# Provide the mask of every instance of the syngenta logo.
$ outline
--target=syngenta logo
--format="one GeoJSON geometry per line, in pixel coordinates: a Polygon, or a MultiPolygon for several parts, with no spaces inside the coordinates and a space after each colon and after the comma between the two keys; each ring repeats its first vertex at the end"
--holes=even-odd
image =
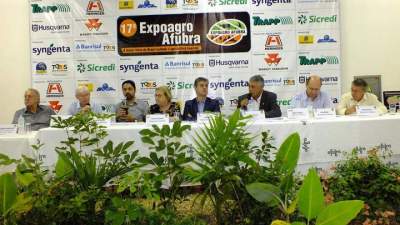
{"type": "Polygon", "coordinates": [[[256,26],[269,26],[281,24],[284,25],[289,25],[293,24],[293,20],[292,17],[288,16],[284,17],[268,18],[262,18],[258,16],[253,16],[253,25],[256,26]]]}
{"type": "Polygon", "coordinates": [[[115,64],[101,65],[91,64],[87,64],[81,63],[77,65],[77,71],[81,73],[88,72],[102,72],[115,71],[115,64]]]}
{"type": "Polygon", "coordinates": [[[241,87],[248,87],[248,81],[243,80],[237,81],[233,81],[232,78],[231,78],[226,81],[214,82],[210,82],[210,89],[215,90],[216,90],[220,88],[227,90],[232,89],[230,88],[241,87]]]}
{"type": "Polygon", "coordinates": [[[249,63],[249,61],[247,60],[226,60],[214,59],[210,59],[209,61],[209,65],[210,67],[221,66],[227,66],[234,67],[244,65],[248,65],[249,63]]]}
{"type": "Polygon", "coordinates": [[[322,65],[327,64],[332,65],[339,64],[339,60],[338,57],[334,56],[327,56],[312,58],[308,58],[305,56],[299,56],[300,64],[301,66],[316,65],[322,65]]]}
{"type": "Polygon", "coordinates": [[[32,49],[32,53],[38,56],[39,55],[43,54],[52,55],[54,53],[69,53],[70,51],[70,47],[66,46],[55,46],[53,43],[49,45],[49,47],[34,48],[32,49]]]}
{"type": "Polygon", "coordinates": [[[275,4],[282,4],[291,3],[291,0],[252,0],[252,4],[257,6],[264,5],[271,6],[275,4]]]}
{"type": "Polygon", "coordinates": [[[139,72],[145,70],[157,70],[159,69],[159,65],[155,63],[142,64],[142,61],[138,61],[138,63],[137,64],[121,65],[120,66],[120,71],[122,71],[125,73],[127,73],[129,71],[139,72]]]}
{"type": "Polygon", "coordinates": [[[303,15],[298,16],[298,22],[299,24],[303,24],[310,23],[308,24],[323,23],[336,23],[337,21],[337,15],[327,16],[319,16],[313,15],[306,17],[308,16],[301,14],[303,15]]]}

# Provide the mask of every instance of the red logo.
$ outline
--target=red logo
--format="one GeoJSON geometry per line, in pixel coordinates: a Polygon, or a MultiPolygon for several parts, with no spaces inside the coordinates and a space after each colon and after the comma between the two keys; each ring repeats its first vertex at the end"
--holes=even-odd
{"type": "Polygon", "coordinates": [[[281,41],[280,35],[268,35],[265,45],[265,50],[282,50],[283,48],[282,39],[281,41]]]}
{"type": "Polygon", "coordinates": [[[49,107],[54,111],[57,113],[59,112],[62,107],[62,106],[59,101],[49,101],[49,107]]]}
{"type": "Polygon", "coordinates": [[[104,9],[101,1],[99,0],[90,0],[87,7],[87,15],[104,15],[104,9]]]}
{"type": "Polygon", "coordinates": [[[282,58],[280,56],[279,58],[279,53],[268,53],[266,58],[264,59],[266,63],[270,66],[273,64],[278,65],[280,62],[282,58]]]}
{"type": "Polygon", "coordinates": [[[85,24],[89,31],[92,31],[94,28],[97,32],[98,31],[102,24],[102,22],[100,22],[100,19],[88,19],[86,23],[85,24]]]}
{"type": "Polygon", "coordinates": [[[47,93],[47,97],[63,97],[63,92],[62,87],[60,83],[50,83],[48,84],[47,93]]]}

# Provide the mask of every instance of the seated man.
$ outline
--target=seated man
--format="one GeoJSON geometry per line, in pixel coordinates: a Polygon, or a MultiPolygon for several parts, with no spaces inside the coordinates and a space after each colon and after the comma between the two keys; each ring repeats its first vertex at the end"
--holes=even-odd
{"type": "Polygon", "coordinates": [[[357,79],[352,82],[351,92],[342,95],[341,100],[337,108],[337,113],[340,115],[348,115],[356,113],[356,106],[375,106],[380,114],[386,113],[387,111],[386,107],[382,103],[378,101],[377,97],[373,94],[367,92],[367,88],[368,84],[362,79],[357,79]]]}
{"type": "Polygon", "coordinates": [[[30,88],[25,92],[24,99],[24,103],[26,107],[16,111],[12,122],[14,124],[18,124],[18,120],[21,116],[25,119],[25,123],[31,123],[31,131],[36,131],[42,128],[45,128],[50,126],[51,115],[55,115],[55,113],[49,106],[39,105],[40,101],[40,96],[39,92],[35,89],[30,88]]]}
{"type": "Polygon", "coordinates": [[[197,120],[197,113],[212,112],[220,112],[220,106],[218,101],[207,97],[208,93],[208,87],[209,83],[207,78],[202,77],[200,77],[195,80],[194,84],[194,88],[196,93],[196,98],[186,101],[185,104],[183,115],[183,120],[193,121],[197,120]]]}
{"type": "Polygon", "coordinates": [[[322,85],[322,81],[320,77],[318,76],[311,76],[307,78],[306,83],[306,91],[304,91],[294,96],[291,102],[293,108],[308,108],[310,105],[313,109],[324,108],[333,108],[334,106],[328,94],[320,90],[322,85]]]}
{"type": "Polygon", "coordinates": [[[266,118],[281,117],[281,111],[279,106],[277,103],[277,94],[263,90],[264,86],[264,81],[263,76],[257,75],[250,78],[249,85],[249,93],[241,96],[238,99],[238,108],[245,110],[264,110],[265,116],[266,118]]]}
{"type": "Polygon", "coordinates": [[[89,89],[85,86],[81,86],[76,89],[75,96],[78,101],[71,104],[68,110],[68,115],[74,115],[78,113],[83,113],[91,111],[95,113],[102,113],[101,107],[95,103],[91,101],[90,100],[90,93],[89,89]]]}
{"type": "Polygon", "coordinates": [[[145,119],[146,113],[150,110],[147,108],[149,108],[148,104],[142,101],[136,100],[135,96],[136,88],[134,81],[130,80],[127,80],[122,83],[122,87],[123,95],[124,95],[126,99],[116,105],[116,121],[119,122],[141,122],[145,121],[145,119]]]}

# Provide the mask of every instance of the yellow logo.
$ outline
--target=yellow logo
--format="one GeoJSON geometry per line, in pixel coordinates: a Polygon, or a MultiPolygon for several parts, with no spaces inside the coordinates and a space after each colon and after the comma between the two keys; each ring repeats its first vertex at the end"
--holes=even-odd
{"type": "Polygon", "coordinates": [[[87,87],[89,91],[89,92],[93,92],[94,86],[94,84],[92,83],[80,83],[79,82],[78,87],[87,87]]]}
{"type": "Polygon", "coordinates": [[[314,36],[312,35],[300,35],[298,36],[299,44],[313,44],[314,42],[314,36]]]}
{"type": "Polygon", "coordinates": [[[119,0],[119,9],[133,9],[134,1],[132,0],[119,0]]]}

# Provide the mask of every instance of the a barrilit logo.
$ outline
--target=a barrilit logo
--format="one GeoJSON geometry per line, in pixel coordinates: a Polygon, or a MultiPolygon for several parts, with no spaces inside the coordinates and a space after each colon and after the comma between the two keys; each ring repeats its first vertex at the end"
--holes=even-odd
{"type": "Polygon", "coordinates": [[[263,18],[259,16],[253,16],[253,25],[256,26],[267,26],[286,25],[293,25],[294,23],[292,17],[288,16],[271,18],[263,18]]]}
{"type": "Polygon", "coordinates": [[[48,84],[46,95],[48,97],[63,97],[63,90],[60,82],[52,82],[48,84]]]}
{"type": "Polygon", "coordinates": [[[199,60],[195,60],[191,61],[192,60],[177,61],[169,60],[164,63],[164,68],[165,70],[184,69],[200,69],[204,68],[204,61],[199,60]]]}
{"type": "Polygon", "coordinates": [[[327,56],[317,57],[313,58],[305,56],[299,56],[299,62],[300,66],[314,66],[327,64],[330,65],[335,65],[339,64],[339,58],[336,56],[327,56]]]}
{"type": "Polygon", "coordinates": [[[32,53],[37,56],[44,54],[48,55],[52,55],[56,53],[69,53],[71,52],[70,47],[62,45],[63,46],[59,46],[55,45],[53,43],[46,47],[36,47],[32,49],[32,53]]]}
{"type": "Polygon", "coordinates": [[[78,52],[98,52],[103,50],[102,44],[100,43],[95,43],[87,44],[85,43],[75,44],[75,51],[78,52]]]}
{"type": "Polygon", "coordinates": [[[247,0],[208,0],[208,5],[212,7],[221,6],[225,6],[234,5],[238,6],[239,5],[247,5],[247,0]]]}
{"type": "Polygon", "coordinates": [[[243,67],[247,67],[249,63],[249,60],[240,59],[236,60],[229,60],[213,59],[209,59],[209,67],[214,67],[227,66],[231,68],[243,67]]]}
{"type": "Polygon", "coordinates": [[[69,13],[71,10],[70,6],[67,4],[61,4],[47,5],[31,4],[33,14],[44,13],[69,13]]]}
{"type": "Polygon", "coordinates": [[[87,16],[88,15],[104,15],[104,8],[102,3],[101,0],[89,0],[86,11],[87,16]]]}
{"type": "Polygon", "coordinates": [[[142,71],[151,70],[158,70],[159,68],[159,64],[155,63],[142,63],[142,61],[139,61],[135,64],[124,64],[120,65],[120,71],[123,71],[121,72],[126,73],[130,71],[137,72],[137,73],[142,71]]]}
{"type": "Polygon", "coordinates": [[[248,81],[246,80],[241,80],[235,81],[231,78],[230,78],[226,81],[221,81],[217,82],[211,81],[209,85],[210,89],[215,90],[221,89],[228,90],[229,90],[233,88],[242,87],[248,87],[248,81]]]}
{"type": "Polygon", "coordinates": [[[252,4],[258,7],[259,6],[270,6],[282,4],[289,4],[293,2],[290,0],[252,0],[252,4]]]}
{"type": "Polygon", "coordinates": [[[78,73],[96,72],[108,72],[115,71],[115,65],[114,63],[102,65],[95,64],[91,64],[79,63],[76,68],[78,73]]]}
{"type": "Polygon", "coordinates": [[[48,32],[53,33],[68,33],[70,30],[70,26],[69,24],[59,25],[51,25],[35,24],[31,24],[32,32],[50,31],[48,32]]]}

